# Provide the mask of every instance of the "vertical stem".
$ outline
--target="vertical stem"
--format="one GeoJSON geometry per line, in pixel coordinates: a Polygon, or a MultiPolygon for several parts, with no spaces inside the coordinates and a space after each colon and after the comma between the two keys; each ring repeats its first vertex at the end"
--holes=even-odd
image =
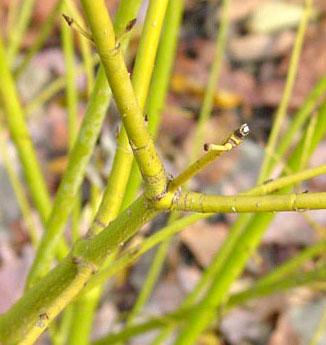
{"type": "Polygon", "coordinates": [[[133,323],[135,319],[139,313],[143,308],[147,302],[151,295],[157,281],[161,272],[169,247],[171,238],[170,238],[161,243],[157,249],[152,262],[151,265],[136,301],[131,311],[128,315],[127,326],[133,323]]]}
{"type": "MultiPolygon", "coordinates": [[[[117,215],[120,208],[126,182],[129,175],[129,164],[132,160],[132,155],[125,131],[123,129],[118,138],[118,145],[109,179],[99,208],[95,217],[96,221],[92,224],[91,233],[97,233],[102,230],[104,226],[114,219],[117,215]]],[[[102,292],[103,287],[99,286],[88,294],[83,295],[77,303],[74,312],[74,319],[71,331],[69,337],[69,344],[88,344],[89,340],[89,335],[96,307],[102,292]],[[84,325],[80,331],[80,322],[84,325]],[[87,311],[87,317],[85,317],[85,311],[87,311]]],[[[136,61],[137,69],[144,71],[146,65],[147,73],[143,74],[143,78],[138,78],[137,82],[134,86],[137,95],[138,90],[143,92],[143,97],[146,97],[151,71],[152,61],[153,57],[146,54],[148,46],[151,50],[155,49],[156,36],[159,36],[159,31],[154,35],[142,35],[142,48],[137,56],[136,61]],[[138,56],[142,57],[143,65],[137,62],[139,58],[138,56]],[[144,58],[148,56],[148,61],[144,58]]],[[[138,9],[140,5],[140,0],[134,1],[122,1],[116,14],[115,23],[116,35],[120,36],[125,32],[128,22],[136,17],[138,9]]],[[[156,16],[164,16],[164,11],[160,7],[146,16],[145,27],[151,25],[156,16]]],[[[124,40],[124,48],[126,50],[128,42],[124,40]]]]}
{"type": "Polygon", "coordinates": [[[73,305],[72,316],[72,321],[69,329],[68,336],[66,344],[73,345],[81,345],[90,343],[90,336],[92,328],[94,316],[99,303],[99,299],[102,293],[104,286],[98,286],[90,291],[85,295],[77,299],[73,305]]]}
{"type": "MultiPolygon", "coordinates": [[[[64,311],[61,318],[59,325],[55,328],[55,333],[51,335],[51,337],[52,345],[62,345],[66,344],[67,336],[69,332],[70,326],[71,328],[72,314],[72,307],[68,306],[64,311]]],[[[51,331],[51,326],[50,324],[49,331],[50,333],[51,331]]]]}
{"type": "Polygon", "coordinates": [[[142,173],[146,187],[146,193],[149,198],[159,197],[165,193],[167,181],[164,168],[154,146],[154,144],[146,127],[141,108],[135,95],[123,57],[120,47],[120,43],[116,41],[115,35],[111,21],[106,8],[104,0],[100,0],[96,2],[88,0],[82,0],[82,4],[91,29],[94,40],[103,65],[118,108],[132,148],[134,155],[142,173]]]}
{"type": "Polygon", "coordinates": [[[17,149],[23,168],[25,177],[31,193],[32,198],[43,222],[45,221],[50,211],[51,205],[50,198],[42,172],[32,142],[25,120],[23,110],[20,103],[19,98],[6,56],[4,46],[0,37],[0,77],[1,81],[0,86],[0,94],[2,103],[5,111],[6,119],[11,135],[17,149]]]}
{"type": "MultiPolygon", "coordinates": [[[[132,81],[136,96],[141,108],[144,106],[150,82],[157,47],[167,2],[168,1],[150,1],[136,59],[132,81]]],[[[114,219],[120,210],[122,198],[125,191],[125,187],[129,176],[130,167],[132,160],[132,153],[129,147],[128,139],[124,130],[122,130],[118,139],[118,149],[117,149],[108,183],[100,206],[96,216],[96,220],[93,225],[91,231],[95,233],[99,232],[103,226],[107,224],[114,219]]],[[[95,290],[90,292],[90,305],[88,305],[88,294],[82,297],[83,307],[79,307],[80,311],[89,308],[88,317],[83,320],[83,332],[84,338],[83,343],[88,343],[88,335],[97,303],[102,291],[102,287],[98,286],[95,290]]],[[[126,23],[121,25],[122,15],[126,13],[129,15],[129,20],[135,18],[139,5],[139,1],[134,1],[133,7],[127,0],[120,3],[116,18],[116,27],[120,35],[124,33],[126,23]],[[125,5],[128,3],[128,11],[125,5]]],[[[80,344],[81,340],[79,322],[77,322],[74,329],[79,331],[71,333],[70,342],[80,344]]],[[[80,314],[77,309],[76,318],[80,314]]]]}
{"type": "Polygon", "coordinates": [[[85,170],[90,158],[104,119],[106,111],[111,95],[110,89],[108,87],[105,76],[104,71],[100,69],[91,98],[88,105],[75,145],[69,155],[69,159],[67,168],[58,189],[51,214],[46,225],[46,231],[42,238],[39,246],[30,272],[28,276],[28,285],[31,285],[47,272],[56,246],[61,236],[67,219],[72,209],[75,196],[82,182],[85,172],[85,170]]]}
{"type": "MultiPolygon", "coordinates": [[[[19,9],[19,0],[13,0],[12,2],[11,0],[8,6],[7,22],[6,29],[6,34],[7,42],[10,38],[9,37],[14,26],[18,19],[19,9]]],[[[2,11],[2,9],[0,5],[0,14],[2,11]]]]}
{"type": "MultiPolygon", "coordinates": [[[[203,144],[203,134],[208,120],[212,111],[214,94],[218,84],[227,41],[227,36],[229,29],[229,14],[230,0],[224,0],[221,5],[220,27],[216,38],[214,59],[210,70],[208,83],[205,92],[204,97],[199,116],[199,120],[197,124],[193,147],[191,153],[190,162],[194,160],[203,144]]],[[[169,328],[165,328],[158,336],[155,340],[155,345],[161,344],[171,333],[169,328]]],[[[157,128],[156,120],[154,123],[154,128],[157,128]]]]}
{"type": "Polygon", "coordinates": [[[13,165],[13,160],[10,158],[8,150],[8,145],[4,136],[3,130],[0,130],[0,153],[11,184],[16,196],[17,201],[23,216],[26,226],[28,234],[31,240],[32,245],[35,249],[38,240],[37,235],[36,225],[33,219],[33,213],[28,200],[25,194],[24,188],[17,174],[13,165]]]}
{"type": "MultiPolygon", "coordinates": [[[[128,180],[133,159],[132,151],[130,147],[127,135],[123,127],[119,134],[116,153],[113,162],[112,168],[102,200],[101,204],[96,217],[97,220],[92,227],[92,232],[98,233],[104,227],[100,224],[106,225],[110,221],[115,218],[120,209],[123,198],[127,191],[126,187],[128,180]]],[[[141,109],[143,109],[148,90],[154,64],[155,55],[152,50],[156,51],[163,21],[165,11],[162,11],[162,5],[164,9],[167,5],[167,1],[154,1],[150,1],[148,11],[146,15],[143,32],[141,39],[141,44],[137,53],[135,66],[132,81],[135,95],[138,99],[138,91],[139,93],[139,102],[141,109]],[[157,24],[153,28],[153,21],[157,24]]]]}
{"type": "MultiPolygon", "coordinates": [[[[78,97],[76,81],[76,75],[75,56],[73,38],[73,34],[71,28],[63,20],[61,25],[62,37],[62,41],[65,64],[66,88],[66,98],[68,121],[69,145],[69,153],[72,150],[78,133],[78,97]]],[[[72,238],[75,242],[79,237],[79,224],[80,210],[81,206],[80,193],[76,193],[78,194],[74,201],[74,206],[72,212],[72,238]]],[[[67,10],[65,6],[63,10],[67,10]]]]}
{"type": "MultiPolygon", "coordinates": [[[[181,23],[184,4],[184,0],[178,0],[172,1],[170,0],[166,12],[165,20],[159,45],[154,69],[147,100],[145,113],[148,115],[148,129],[155,140],[158,130],[162,111],[168,90],[171,73],[175,58],[179,28],[181,23]]],[[[122,209],[125,209],[135,198],[142,180],[138,166],[134,160],[133,163],[122,205],[122,209]]]]}
{"type": "Polygon", "coordinates": [[[25,33],[31,18],[32,12],[35,2],[35,0],[24,0],[21,5],[20,12],[16,23],[12,27],[9,33],[9,42],[8,46],[7,55],[8,62],[12,65],[19,49],[23,37],[25,33]]]}
{"type": "Polygon", "coordinates": [[[309,345],[316,345],[321,344],[323,335],[325,333],[326,323],[326,308],[325,303],[324,305],[320,320],[309,343],[309,345]]]}
{"type": "MultiPolygon", "coordinates": [[[[277,145],[277,141],[279,136],[282,124],[287,114],[288,105],[293,89],[296,76],[305,33],[312,10],[312,0],[306,0],[304,12],[300,22],[295,42],[290,61],[285,87],[280,104],[275,115],[272,130],[270,134],[266,148],[266,152],[274,153],[277,145]]],[[[266,154],[262,165],[257,183],[260,184],[268,178],[273,165],[272,155],[266,154]]]]}
{"type": "MultiPolygon", "coordinates": [[[[192,344],[197,339],[200,334],[210,323],[214,317],[214,309],[222,305],[227,296],[231,284],[241,273],[245,264],[258,245],[264,233],[274,216],[274,213],[264,213],[247,218],[242,218],[246,223],[245,227],[241,226],[236,229],[232,228],[232,244],[229,237],[226,241],[214,259],[212,265],[217,267],[217,270],[211,272],[213,280],[210,287],[201,302],[197,312],[194,313],[187,325],[178,337],[176,344],[192,344]],[[220,256],[221,252],[224,254],[222,258],[220,256]]],[[[326,103],[319,111],[316,128],[311,144],[309,155],[311,154],[323,136],[326,130],[326,120],[325,116],[326,108],[326,103]]],[[[289,165],[294,172],[298,168],[303,147],[303,141],[289,160],[289,165]]]]}
{"type": "MultiPolygon", "coordinates": [[[[93,89],[95,80],[94,75],[94,68],[92,60],[93,60],[92,55],[91,43],[88,39],[81,35],[77,36],[79,38],[81,54],[83,59],[84,70],[86,74],[87,82],[87,95],[89,98],[93,89]]],[[[75,4],[72,0],[68,0],[66,3],[67,8],[71,14],[71,16],[77,20],[79,24],[81,24],[84,28],[84,21],[77,8],[75,4]]]]}
{"type": "MultiPolygon", "coordinates": [[[[5,49],[1,37],[0,38],[0,96],[6,117],[6,119],[11,136],[15,144],[24,173],[25,178],[33,201],[43,224],[46,222],[51,209],[51,202],[45,179],[42,173],[41,169],[25,119],[24,113],[20,101],[13,77],[10,71],[10,68],[6,58],[5,49]]],[[[68,251],[63,240],[58,248],[59,257],[68,251]]]]}
{"type": "MultiPolygon", "coordinates": [[[[226,261],[233,251],[234,246],[238,241],[240,235],[244,228],[249,228],[248,224],[252,225],[253,218],[249,215],[241,215],[233,226],[231,230],[231,237],[228,238],[219,252],[214,258],[212,263],[204,273],[202,278],[196,287],[186,300],[190,300],[190,304],[196,301],[204,287],[206,288],[208,283],[213,276],[222,268],[226,261]]],[[[297,125],[292,128],[298,128],[297,124],[302,123],[301,119],[305,117],[304,116],[313,106],[310,101],[315,102],[318,97],[322,94],[323,90],[326,85],[325,81],[321,81],[314,93],[311,94],[311,96],[300,113],[299,112],[300,116],[296,117],[300,119],[300,121],[294,120],[297,125]]],[[[286,142],[283,140],[280,142],[284,143],[282,147],[284,153],[286,146],[289,146],[290,140],[286,142]]],[[[260,226],[263,227],[268,222],[264,222],[263,219],[264,215],[259,215],[261,221],[260,226]]],[[[293,74],[296,67],[292,67],[291,72],[293,74]]],[[[299,44],[299,38],[297,38],[296,48],[299,44]]],[[[283,97],[284,101],[282,102],[287,103],[285,96],[283,97]]],[[[292,57],[297,56],[293,52],[292,57]]],[[[288,79],[290,82],[292,77],[288,77],[288,79]]],[[[304,36],[303,35],[300,31],[300,35],[304,36]]],[[[319,116],[319,119],[323,118],[319,116]]],[[[287,134],[286,136],[287,140],[288,138],[287,134]]],[[[307,13],[304,14],[307,16],[307,13]]],[[[290,132],[293,134],[293,131],[290,132]]]]}
{"type": "MultiPolygon", "coordinates": [[[[149,130],[155,139],[162,107],[166,96],[173,58],[175,54],[177,39],[177,35],[179,28],[183,11],[183,0],[173,1],[170,0],[167,7],[160,43],[158,49],[156,61],[147,102],[147,115],[149,119],[149,130]]],[[[134,319],[143,307],[151,294],[155,284],[159,275],[167,253],[169,245],[169,241],[167,240],[159,246],[153,260],[145,281],[135,304],[127,321],[128,323],[132,323],[134,319]]],[[[132,167],[123,201],[122,209],[132,200],[140,184],[141,179],[138,167],[134,161],[132,167]]],[[[151,25],[149,25],[146,31],[151,29],[151,25]]],[[[150,12],[147,14],[150,16],[150,12]]]]}
{"type": "Polygon", "coordinates": [[[218,32],[216,39],[215,48],[215,56],[210,70],[208,83],[206,88],[197,126],[196,133],[194,141],[194,148],[196,148],[192,151],[191,162],[198,154],[199,149],[203,142],[203,136],[205,129],[206,124],[211,114],[214,102],[214,97],[219,80],[224,55],[227,41],[227,36],[229,29],[230,22],[229,17],[230,0],[223,0],[220,9],[220,24],[218,32]]]}
{"type": "Polygon", "coordinates": [[[21,63],[15,72],[17,80],[21,74],[25,69],[35,55],[41,48],[50,34],[52,29],[59,14],[63,6],[64,0],[57,0],[57,1],[52,10],[49,16],[42,26],[40,27],[38,36],[31,47],[21,63]]]}
{"type": "MultiPolygon", "coordinates": [[[[28,276],[28,285],[32,285],[41,276],[46,273],[53,256],[53,251],[63,231],[64,226],[72,208],[74,198],[80,186],[85,173],[85,170],[91,156],[105,116],[108,105],[111,99],[111,92],[108,85],[103,67],[101,66],[97,75],[93,91],[87,107],[85,116],[74,147],[70,153],[69,158],[68,165],[59,187],[55,200],[53,209],[49,220],[47,224],[47,230],[42,239],[30,272],[28,276]]],[[[121,26],[125,28],[131,18],[126,16],[123,13],[119,15],[119,20],[124,21],[121,26]]],[[[134,0],[133,2],[127,1],[130,7],[135,9],[141,0],[134,0]]],[[[126,15],[132,13],[127,10],[126,15]]],[[[121,3],[125,7],[125,1],[121,3]]]]}
{"type": "Polygon", "coordinates": [[[300,161],[299,171],[303,170],[307,165],[308,164],[310,148],[312,138],[315,131],[316,124],[317,122],[317,118],[316,113],[313,113],[307,126],[303,140],[304,140],[303,149],[303,150],[300,161]]]}
{"type": "MultiPolygon", "coordinates": [[[[320,100],[325,99],[326,85],[326,76],[323,76],[314,87],[307,97],[304,103],[296,113],[293,117],[293,119],[283,136],[281,138],[276,150],[276,156],[282,157],[291,144],[291,142],[312,112],[318,107],[320,100]]],[[[275,164],[275,160],[273,163],[275,164]]]]}

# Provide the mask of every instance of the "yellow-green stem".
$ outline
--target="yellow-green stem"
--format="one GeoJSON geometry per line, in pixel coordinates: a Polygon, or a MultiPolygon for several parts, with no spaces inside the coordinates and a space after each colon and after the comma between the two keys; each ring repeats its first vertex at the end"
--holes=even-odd
{"type": "MultiPolygon", "coordinates": [[[[202,219],[206,219],[214,214],[201,214],[197,213],[183,218],[172,223],[165,227],[159,232],[143,241],[142,244],[136,247],[132,247],[110,266],[101,271],[92,278],[86,290],[88,290],[104,282],[120,270],[134,262],[139,257],[156,245],[188,226],[202,219]]],[[[299,173],[280,178],[261,186],[255,187],[241,194],[254,195],[263,195],[268,194],[283,188],[291,186],[303,181],[326,173],[326,165],[300,172],[299,173]]],[[[206,284],[207,283],[202,283],[199,287],[194,290],[193,296],[187,296],[188,306],[196,302],[196,297],[206,284]]]]}
{"type": "MultiPolygon", "coordinates": [[[[111,171],[98,212],[97,211],[96,220],[93,224],[91,231],[97,233],[114,218],[115,218],[121,207],[121,204],[124,197],[133,159],[132,151],[130,147],[126,132],[123,126],[118,137],[117,147],[111,171]]],[[[162,2],[158,1],[151,1],[146,15],[143,33],[141,39],[140,49],[137,53],[134,71],[132,78],[132,82],[134,89],[135,95],[138,99],[141,109],[143,109],[147,94],[153,68],[155,55],[152,51],[156,51],[164,14],[162,10],[162,4],[166,6],[166,0],[162,2]],[[153,29],[152,23],[156,21],[156,25],[153,29]],[[154,36],[152,32],[156,32],[154,36]]],[[[117,14],[118,18],[121,11],[125,9],[122,2],[122,6],[117,14]]]]}
{"type": "Polygon", "coordinates": [[[223,0],[219,8],[220,9],[219,13],[220,23],[215,45],[215,54],[212,66],[209,74],[209,78],[205,92],[204,97],[199,116],[196,130],[196,134],[194,140],[194,145],[195,149],[192,151],[191,162],[198,155],[200,146],[203,142],[204,132],[206,124],[209,118],[213,108],[214,101],[214,97],[219,81],[221,68],[226,46],[230,20],[229,16],[230,0],[223,0]]]}
{"type": "Polygon", "coordinates": [[[174,179],[173,179],[169,185],[169,191],[174,191],[180,187],[188,181],[199,172],[204,169],[207,165],[213,162],[218,157],[227,152],[231,150],[242,143],[243,137],[249,134],[249,127],[245,124],[231,134],[231,136],[225,141],[223,145],[211,145],[205,144],[208,152],[193,163],[187,168],[178,176],[174,179]]]}
{"type": "MultiPolygon", "coordinates": [[[[166,12],[165,20],[160,40],[152,78],[151,81],[149,92],[146,102],[146,108],[145,112],[148,118],[148,129],[155,141],[159,126],[162,110],[168,89],[172,67],[173,66],[178,36],[179,28],[181,22],[184,4],[184,0],[170,0],[166,12]]],[[[135,198],[141,184],[142,180],[140,172],[136,162],[133,160],[132,168],[130,174],[123,201],[122,209],[125,209],[135,198]]]]}
{"type": "MultiPolygon", "coordinates": [[[[313,285],[324,280],[326,276],[326,265],[322,265],[308,272],[303,272],[295,273],[272,284],[260,284],[260,280],[250,288],[242,292],[231,295],[224,307],[221,311],[223,315],[228,312],[233,308],[239,305],[250,301],[250,300],[270,295],[304,285],[313,285]]],[[[164,330],[172,330],[179,326],[186,324],[190,316],[200,308],[200,304],[189,307],[184,307],[170,313],[157,318],[153,318],[147,321],[127,327],[120,331],[115,333],[112,333],[92,343],[92,345],[100,345],[113,344],[133,338],[140,334],[163,328],[163,332],[160,333],[164,335],[163,340],[165,340],[169,333],[164,334],[164,330]]],[[[162,342],[159,341],[156,343],[160,344],[162,342]]]]}
{"type": "Polygon", "coordinates": [[[305,34],[312,10],[312,0],[305,0],[305,8],[301,19],[292,53],[284,91],[282,97],[280,104],[275,115],[272,130],[269,137],[266,149],[267,154],[264,156],[264,160],[262,165],[257,183],[259,184],[268,179],[273,163],[273,157],[267,153],[269,152],[274,153],[276,149],[277,143],[281,128],[287,114],[288,103],[292,94],[294,84],[297,73],[298,65],[303,44],[305,34]]]}
{"type": "Polygon", "coordinates": [[[146,127],[142,111],[133,90],[128,71],[125,65],[121,49],[120,44],[116,39],[112,24],[103,0],[95,2],[88,0],[82,0],[82,4],[99,54],[103,65],[123,123],[126,130],[131,147],[144,179],[146,188],[146,193],[149,198],[155,198],[159,197],[165,193],[167,180],[164,168],[160,159],[157,154],[151,137],[146,127]]]}
{"type": "MultiPolygon", "coordinates": [[[[83,122],[74,146],[69,155],[68,165],[59,187],[51,214],[47,224],[47,230],[42,239],[32,266],[28,276],[27,285],[30,286],[48,271],[53,255],[53,251],[63,231],[64,226],[72,208],[74,198],[80,186],[84,176],[86,167],[91,156],[103,122],[107,108],[111,98],[111,92],[108,86],[104,70],[101,66],[100,68],[95,83],[93,91],[87,107],[83,122]]],[[[124,27],[127,25],[129,17],[125,17],[123,13],[119,20],[124,21],[124,27]]]]}
{"type": "MultiPolygon", "coordinates": [[[[33,112],[39,108],[44,104],[45,104],[54,96],[58,93],[65,88],[65,76],[60,76],[48,85],[37,95],[29,102],[25,105],[25,111],[27,115],[27,116],[31,116],[33,112]]],[[[82,74],[84,69],[82,66],[77,66],[76,71],[78,75],[82,74]]],[[[91,62],[93,67],[98,63],[98,59],[97,57],[93,57],[91,62]]]]}
{"type": "Polygon", "coordinates": [[[22,213],[25,224],[26,224],[27,232],[31,240],[31,242],[34,248],[36,247],[38,240],[37,231],[35,221],[33,218],[33,213],[28,200],[25,194],[24,188],[16,172],[16,170],[13,164],[13,161],[10,157],[8,151],[9,147],[4,136],[3,130],[0,130],[0,154],[3,161],[4,166],[6,170],[12,187],[15,193],[16,198],[19,206],[22,213]]]}
{"type": "Polygon", "coordinates": [[[145,198],[141,197],[136,201],[103,231],[95,237],[87,238],[78,241],[75,245],[70,254],[54,269],[45,277],[28,290],[21,299],[4,314],[0,316],[0,339],[1,343],[8,345],[16,344],[24,340],[24,345],[32,344],[48,326],[51,321],[67,306],[82,289],[86,284],[89,279],[103,262],[107,256],[128,239],[144,224],[153,218],[158,213],[149,206],[145,198]]]}
{"type": "Polygon", "coordinates": [[[30,272],[28,276],[27,284],[31,285],[47,272],[53,257],[53,253],[63,231],[64,226],[72,208],[75,196],[82,182],[88,162],[92,153],[102,125],[111,95],[111,93],[106,81],[104,72],[101,68],[97,77],[92,96],[89,102],[83,122],[74,146],[69,155],[69,159],[67,168],[58,189],[51,214],[46,225],[46,231],[42,238],[39,246],[30,272]]]}
{"type": "MultiPolygon", "coordinates": [[[[200,193],[186,192],[174,198],[172,205],[172,208],[180,211],[188,211],[206,213],[215,213],[219,212],[228,213],[273,212],[292,211],[302,212],[314,209],[322,209],[326,208],[326,193],[312,193],[292,194],[260,196],[238,195],[240,196],[221,196],[205,195],[200,193]]],[[[166,201],[162,202],[163,208],[166,201]]]]}
{"type": "MultiPolygon", "coordinates": [[[[61,25],[62,35],[62,43],[65,63],[66,89],[67,118],[69,138],[69,151],[71,151],[75,142],[78,132],[78,95],[76,81],[76,67],[74,45],[73,38],[73,34],[70,27],[69,28],[63,20],[61,25]]],[[[72,212],[72,217],[71,232],[73,241],[76,241],[79,237],[79,222],[81,205],[80,204],[80,193],[78,193],[74,201],[74,206],[72,212]]],[[[66,11],[66,5],[62,8],[66,11]]]]}
{"type": "Polygon", "coordinates": [[[33,146],[29,131],[26,124],[24,115],[19,98],[6,56],[4,46],[0,37],[0,80],[1,78],[0,89],[1,103],[4,109],[9,130],[18,152],[19,157],[22,164],[27,184],[29,187],[32,198],[43,222],[45,222],[49,214],[51,207],[51,203],[50,198],[37,156],[33,146]]]}
{"type": "MultiPolygon", "coordinates": [[[[118,138],[118,147],[116,151],[111,171],[100,206],[95,216],[95,219],[89,233],[98,233],[110,222],[116,217],[120,209],[133,158],[132,153],[125,130],[123,127],[118,138]]],[[[138,50],[132,80],[133,87],[141,109],[143,109],[148,90],[161,28],[166,6],[166,0],[161,1],[150,1],[138,50]]],[[[97,301],[100,297],[102,289],[100,286],[95,293],[93,290],[90,295],[90,307],[86,301],[79,310],[88,309],[88,316],[83,321],[83,332],[74,332],[75,336],[70,337],[70,342],[81,343],[82,336],[84,336],[83,342],[87,344],[87,332],[90,328],[97,301]]],[[[119,30],[115,35],[119,37],[127,35],[125,32],[128,22],[123,27],[120,22],[128,13],[129,21],[136,17],[137,11],[141,2],[137,0],[132,2],[128,1],[121,2],[116,16],[117,25],[114,26],[119,30]],[[128,8],[125,7],[128,3],[128,8]]],[[[122,43],[124,48],[127,46],[128,40],[124,39],[122,43]]],[[[83,295],[82,302],[87,300],[89,296],[83,295]]],[[[77,322],[75,328],[77,330],[77,322]]],[[[78,319],[81,320],[82,316],[78,319]]]]}
{"type": "Polygon", "coordinates": [[[322,341],[323,335],[325,331],[326,325],[326,306],[324,306],[321,316],[320,320],[309,343],[309,345],[317,345],[321,343],[322,341]]]}
{"type": "Polygon", "coordinates": [[[35,55],[41,48],[50,34],[52,29],[59,14],[63,6],[64,0],[57,0],[51,11],[49,16],[39,30],[39,34],[32,45],[29,49],[21,64],[18,67],[15,72],[15,77],[18,79],[23,72],[29,64],[35,55]]]}
{"type": "Polygon", "coordinates": [[[7,57],[10,64],[13,65],[16,56],[21,44],[21,42],[25,33],[31,18],[32,11],[36,0],[26,0],[22,2],[20,12],[16,23],[12,27],[9,33],[9,41],[7,53],[7,57]]]}
{"type": "Polygon", "coordinates": [[[300,163],[298,169],[299,171],[305,169],[308,163],[311,144],[312,138],[313,140],[313,135],[315,131],[315,127],[317,123],[317,114],[313,113],[308,123],[303,140],[304,140],[303,149],[300,159],[300,163]]]}
{"type": "MultiPolygon", "coordinates": [[[[91,47],[92,43],[82,35],[79,35],[80,49],[83,60],[84,70],[86,75],[87,81],[87,96],[90,97],[95,81],[93,63],[92,51],[91,47]]],[[[84,26],[84,21],[77,8],[75,3],[71,0],[66,1],[66,6],[69,14],[71,13],[72,18],[76,18],[80,24],[84,26]]]]}

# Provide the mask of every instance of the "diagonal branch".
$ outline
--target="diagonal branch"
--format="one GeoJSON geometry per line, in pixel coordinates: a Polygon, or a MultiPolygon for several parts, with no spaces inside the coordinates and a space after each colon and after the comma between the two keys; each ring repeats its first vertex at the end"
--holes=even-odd
{"type": "Polygon", "coordinates": [[[127,240],[144,224],[151,220],[158,212],[151,208],[148,202],[144,197],[140,197],[126,210],[122,213],[99,234],[96,236],[79,240],[75,245],[70,254],[42,279],[26,292],[20,300],[16,303],[4,314],[0,316],[0,343],[9,345],[14,344],[33,344],[38,337],[45,331],[52,320],[71,302],[87,283],[91,276],[95,273],[106,257],[127,240]]]}
{"type": "MultiPolygon", "coordinates": [[[[83,180],[88,162],[92,154],[106,114],[107,109],[112,97],[111,91],[108,85],[106,77],[102,66],[100,66],[81,126],[73,148],[69,155],[69,159],[67,167],[56,194],[52,210],[46,225],[46,231],[42,238],[27,280],[27,286],[31,286],[35,282],[49,270],[49,265],[53,257],[53,251],[63,231],[72,207],[75,196],[83,180]]],[[[128,15],[120,15],[116,21],[116,25],[124,27],[134,15],[128,12],[128,15]]],[[[133,8],[132,4],[129,0],[129,8],[133,8]]]]}
{"type": "Polygon", "coordinates": [[[243,142],[243,138],[249,134],[249,127],[247,124],[243,124],[243,125],[231,134],[226,140],[223,145],[207,144],[204,145],[204,148],[207,153],[193,163],[183,172],[172,181],[169,185],[169,191],[174,191],[202,170],[220,156],[224,153],[231,151],[235,147],[239,145],[243,142]]]}
{"type": "Polygon", "coordinates": [[[142,112],[135,95],[120,47],[120,42],[116,41],[114,30],[106,8],[104,0],[93,1],[89,0],[82,0],[81,2],[86,16],[90,26],[91,32],[103,65],[114,97],[127,133],[129,141],[135,157],[140,169],[145,183],[146,195],[149,198],[158,198],[165,193],[167,181],[166,174],[162,163],[157,153],[152,139],[146,127],[145,121],[142,112]]]}

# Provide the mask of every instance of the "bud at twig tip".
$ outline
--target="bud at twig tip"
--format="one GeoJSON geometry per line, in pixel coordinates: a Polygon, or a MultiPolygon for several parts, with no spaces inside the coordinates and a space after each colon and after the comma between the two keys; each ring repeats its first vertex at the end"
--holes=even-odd
{"type": "Polygon", "coordinates": [[[246,124],[246,123],[242,125],[239,130],[240,134],[244,137],[248,135],[250,131],[248,124],[246,124]]]}
{"type": "Polygon", "coordinates": [[[73,19],[70,17],[64,14],[62,14],[63,17],[69,26],[71,26],[73,22],[73,19]]]}

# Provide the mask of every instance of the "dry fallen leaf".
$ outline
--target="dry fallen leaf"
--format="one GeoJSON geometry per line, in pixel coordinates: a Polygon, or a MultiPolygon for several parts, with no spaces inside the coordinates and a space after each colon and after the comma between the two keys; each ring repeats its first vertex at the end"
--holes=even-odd
{"type": "MultiPolygon", "coordinates": [[[[178,94],[188,94],[189,96],[196,97],[198,101],[202,101],[204,96],[206,84],[200,85],[197,80],[192,79],[185,75],[179,74],[174,74],[171,81],[171,90],[178,94]]],[[[241,97],[239,95],[220,89],[222,90],[216,90],[214,97],[214,105],[219,108],[226,109],[234,108],[240,105],[241,101],[241,97]]]]}
{"type": "Polygon", "coordinates": [[[181,239],[191,251],[196,258],[200,265],[207,267],[218,250],[223,242],[227,234],[227,226],[222,223],[211,224],[201,221],[189,227],[180,234],[181,239]]]}
{"type": "Polygon", "coordinates": [[[303,345],[300,341],[298,336],[290,323],[288,315],[284,314],[283,314],[278,321],[276,325],[276,328],[273,333],[270,339],[269,340],[268,345],[303,345]]]}
{"type": "Polygon", "coordinates": [[[302,16],[303,11],[303,7],[296,4],[292,4],[281,1],[275,1],[271,1],[261,2],[260,6],[257,6],[255,10],[250,17],[247,25],[248,29],[252,32],[259,33],[270,33],[285,29],[290,28],[297,26],[302,16]]]}

